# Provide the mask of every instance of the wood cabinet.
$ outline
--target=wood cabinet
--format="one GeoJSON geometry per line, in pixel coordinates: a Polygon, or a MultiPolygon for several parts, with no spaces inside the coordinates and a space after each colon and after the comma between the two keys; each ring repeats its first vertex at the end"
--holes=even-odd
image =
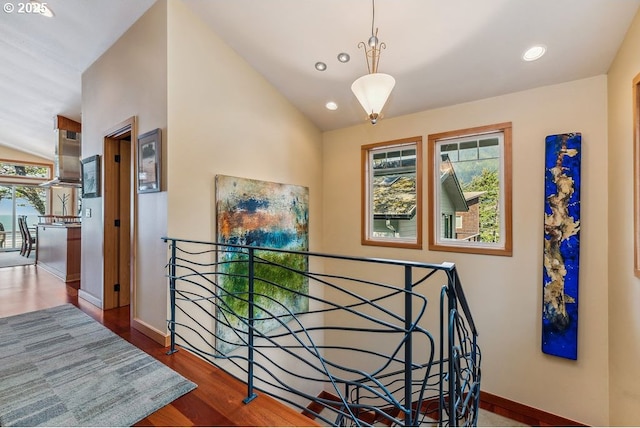
{"type": "Polygon", "coordinates": [[[66,282],[80,281],[81,255],[81,225],[76,223],[74,224],[39,224],[37,230],[37,265],[66,282]]]}

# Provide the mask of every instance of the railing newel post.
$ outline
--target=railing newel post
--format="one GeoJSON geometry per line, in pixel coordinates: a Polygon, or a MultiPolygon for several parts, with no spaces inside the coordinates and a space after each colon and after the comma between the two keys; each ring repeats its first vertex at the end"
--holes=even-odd
{"type": "Polygon", "coordinates": [[[405,291],[405,329],[406,333],[405,352],[405,395],[404,399],[405,403],[405,426],[415,426],[412,413],[412,332],[413,328],[412,309],[412,271],[411,266],[405,265],[404,273],[405,291]]]}
{"type": "MultiPolygon", "coordinates": [[[[176,311],[176,240],[171,240],[170,246],[171,250],[171,254],[169,268],[169,275],[170,279],[169,283],[170,291],[170,320],[169,324],[170,336],[170,349],[167,353],[167,356],[177,352],[176,346],[175,333],[176,311]]],[[[166,238],[164,242],[167,242],[166,238]]]]}
{"type": "Polygon", "coordinates": [[[447,287],[442,287],[440,295],[440,323],[439,321],[440,329],[439,343],[440,351],[440,360],[439,365],[440,369],[440,373],[438,385],[439,389],[439,415],[440,413],[439,422],[443,423],[443,412],[445,404],[444,401],[444,381],[445,377],[444,372],[444,357],[445,353],[444,344],[445,339],[444,326],[446,318],[444,305],[445,296],[447,293],[447,287]]]}
{"type": "Polygon", "coordinates": [[[246,404],[254,399],[258,396],[254,391],[254,308],[254,278],[255,272],[254,267],[254,248],[250,247],[248,249],[248,322],[249,326],[248,331],[248,366],[247,373],[248,377],[247,384],[248,389],[247,396],[243,401],[246,404]]]}
{"type": "Polygon", "coordinates": [[[451,270],[448,273],[449,282],[448,303],[448,318],[448,370],[449,374],[448,385],[450,425],[455,427],[458,426],[457,416],[455,411],[456,407],[455,385],[456,377],[454,360],[453,356],[454,342],[454,330],[452,312],[457,308],[455,276],[451,270]]]}

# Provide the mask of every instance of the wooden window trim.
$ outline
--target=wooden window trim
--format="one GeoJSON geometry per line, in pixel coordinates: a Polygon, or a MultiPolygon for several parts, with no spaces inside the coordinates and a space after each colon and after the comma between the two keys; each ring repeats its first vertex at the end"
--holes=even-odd
{"type": "Polygon", "coordinates": [[[431,172],[428,176],[428,191],[429,227],[429,240],[428,245],[430,251],[441,251],[501,256],[512,256],[512,125],[510,121],[496,124],[463,129],[428,135],[428,160],[431,172]],[[504,181],[503,185],[504,199],[504,246],[500,248],[494,247],[488,247],[471,243],[467,245],[460,244],[448,245],[437,242],[435,231],[435,173],[436,163],[435,154],[436,142],[445,139],[450,139],[474,135],[485,134],[493,132],[503,132],[504,136],[503,143],[503,153],[504,181]]]}

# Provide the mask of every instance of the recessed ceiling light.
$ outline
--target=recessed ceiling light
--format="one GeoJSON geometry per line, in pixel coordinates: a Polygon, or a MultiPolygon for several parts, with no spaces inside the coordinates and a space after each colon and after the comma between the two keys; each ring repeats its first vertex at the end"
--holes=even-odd
{"type": "Polygon", "coordinates": [[[350,59],[350,55],[344,52],[343,52],[339,54],[338,55],[337,57],[340,62],[345,63],[349,61],[350,59]]]}
{"type": "Polygon", "coordinates": [[[525,51],[522,57],[523,60],[528,61],[534,61],[538,59],[544,55],[546,51],[546,47],[543,45],[535,45],[525,51]]]}
{"type": "Polygon", "coordinates": [[[325,71],[327,67],[327,65],[323,62],[317,62],[315,65],[316,70],[321,71],[325,71]]]}
{"type": "Polygon", "coordinates": [[[327,102],[325,106],[328,110],[337,110],[338,108],[338,106],[336,102],[330,101],[331,102],[327,102]]]}

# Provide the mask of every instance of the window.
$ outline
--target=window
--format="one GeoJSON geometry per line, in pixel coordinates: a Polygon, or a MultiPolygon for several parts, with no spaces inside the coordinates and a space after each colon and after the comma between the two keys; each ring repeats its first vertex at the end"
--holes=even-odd
{"type": "Polygon", "coordinates": [[[432,170],[429,176],[429,208],[431,221],[429,227],[429,250],[448,251],[510,256],[512,252],[511,217],[511,123],[499,124],[429,135],[428,140],[428,157],[432,170]]]}
{"type": "Polygon", "coordinates": [[[52,177],[52,166],[50,165],[8,160],[0,160],[0,179],[8,179],[14,181],[18,180],[22,181],[31,180],[41,180],[39,181],[50,180],[52,177]]]}
{"type": "Polygon", "coordinates": [[[463,228],[463,219],[462,215],[456,215],[456,232],[459,233],[458,230],[459,230],[463,228]]]}
{"type": "Polygon", "coordinates": [[[22,241],[18,226],[18,217],[25,216],[29,227],[34,224],[39,222],[39,216],[44,214],[47,204],[47,190],[38,186],[17,185],[9,184],[0,184],[0,232],[0,251],[20,249],[22,241]]]}
{"type": "Polygon", "coordinates": [[[410,138],[361,146],[362,166],[362,244],[422,249],[422,212],[421,208],[422,152],[422,137],[410,138]]]}

